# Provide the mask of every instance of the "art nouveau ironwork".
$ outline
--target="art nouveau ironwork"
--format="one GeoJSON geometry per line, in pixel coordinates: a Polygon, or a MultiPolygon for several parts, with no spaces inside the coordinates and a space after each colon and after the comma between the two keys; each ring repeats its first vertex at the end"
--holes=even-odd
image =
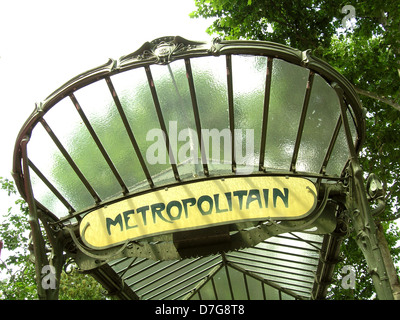
{"type": "MultiPolygon", "coordinates": [[[[18,135],[15,148],[13,174],[20,193],[28,201],[37,274],[39,298],[58,298],[58,287],[45,289],[41,284],[43,266],[53,265],[57,282],[63,266],[72,259],[80,269],[91,274],[113,294],[125,299],[211,299],[226,298],[279,299],[324,299],[339,254],[341,241],[351,226],[357,231],[359,243],[368,262],[378,295],[382,300],[392,298],[380,252],[376,247],[376,238],[362,173],[357,157],[365,137],[364,111],[351,84],[326,63],[304,52],[274,43],[257,41],[214,41],[210,43],[190,41],[179,37],[164,37],[145,44],[137,51],[75,77],[38,104],[18,135]],[[213,220],[211,212],[216,216],[233,211],[234,200],[254,212],[264,207],[289,207],[289,197],[300,203],[306,192],[316,201],[304,215],[292,218],[270,215],[232,220],[213,220]],[[86,238],[91,230],[95,239],[100,223],[96,219],[102,216],[109,236],[124,229],[145,228],[149,223],[170,224],[189,218],[196,206],[203,222],[133,235],[133,233],[96,247],[86,238]],[[253,182],[255,178],[282,184],[244,190],[227,189],[219,195],[207,194],[209,187],[201,189],[201,183],[221,184],[225,181],[238,182],[235,186],[253,182]],[[185,198],[139,206],[134,202],[157,194],[158,200],[175,190],[185,190],[185,198]],[[294,186],[296,179],[310,183],[312,188],[290,191],[289,184],[294,186]],[[108,216],[107,209],[121,205],[128,205],[114,215],[108,216]]],[[[379,199],[381,192],[376,181],[369,185],[373,200],[379,199]]]]}

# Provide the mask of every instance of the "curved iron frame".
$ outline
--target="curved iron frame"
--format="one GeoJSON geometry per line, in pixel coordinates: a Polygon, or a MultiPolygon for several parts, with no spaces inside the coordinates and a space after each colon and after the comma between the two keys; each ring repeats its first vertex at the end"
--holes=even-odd
{"type": "MultiPolygon", "coordinates": [[[[211,44],[186,40],[180,37],[165,37],[146,43],[138,50],[117,60],[110,59],[106,64],[81,74],[69,81],[47,97],[44,101],[36,105],[35,109],[23,126],[16,140],[13,163],[13,174],[18,190],[29,206],[29,222],[31,226],[38,284],[39,298],[50,299],[58,297],[58,288],[45,290],[41,284],[42,275],[41,271],[44,266],[50,264],[55,267],[58,280],[65,261],[64,251],[71,251],[79,252],[74,256],[89,270],[108,287],[118,286],[118,279],[110,280],[112,273],[105,264],[111,257],[132,256],[130,252],[154,252],[155,248],[143,248],[143,244],[131,242],[117,248],[95,252],[83,246],[75,236],[75,230],[67,227],[65,223],[72,218],[77,218],[95,208],[109,203],[102,201],[73,162],[42,116],[62,99],[69,96],[121,186],[121,196],[111,201],[117,201],[138,194],[129,192],[87,120],[74,95],[75,91],[96,81],[105,80],[112,95],[147,179],[148,185],[145,189],[155,189],[154,184],[145,164],[110,78],[114,74],[141,67],[145,69],[151,89],[152,75],[149,66],[155,64],[168,64],[173,61],[181,59],[185,61],[197,130],[201,129],[197,108],[190,59],[197,57],[225,55],[229,72],[231,67],[230,59],[232,54],[242,54],[261,55],[269,58],[269,68],[273,58],[278,58],[309,69],[311,78],[315,72],[320,75],[336,90],[341,102],[341,116],[337,123],[336,130],[319,174],[298,172],[295,167],[304,122],[301,122],[294,150],[291,167],[285,175],[317,178],[320,195],[326,195],[320,199],[321,208],[305,220],[296,222],[269,223],[254,226],[248,230],[238,233],[238,243],[229,247],[215,248],[216,252],[239,248],[242,244],[253,245],[251,237],[260,239],[286,231],[303,230],[308,226],[315,226],[326,206],[327,201],[334,199],[335,203],[342,208],[336,212],[342,214],[346,211],[358,235],[357,239],[369,265],[378,296],[382,299],[393,299],[380,251],[377,246],[376,233],[364,187],[362,172],[357,156],[365,137],[365,127],[364,112],[357,95],[352,86],[346,79],[326,63],[310,55],[310,51],[301,51],[276,43],[257,41],[222,41],[217,39],[211,44]],[[39,122],[43,125],[93,197],[94,205],[92,209],[77,212],[47,180],[29,159],[27,153],[27,146],[33,129],[39,122]],[[60,220],[34,198],[28,169],[33,170],[68,209],[71,214],[60,220]],[[341,177],[328,176],[324,171],[341,125],[344,126],[350,157],[341,177]],[[349,109],[357,130],[357,140],[353,142],[346,111],[349,109]],[[49,260],[39,223],[43,225],[52,249],[52,254],[49,260]],[[331,180],[337,181],[336,185],[329,185],[321,182],[331,180]]],[[[325,297],[327,286],[326,281],[332,277],[334,262],[339,252],[339,246],[347,228],[347,221],[338,217],[332,217],[334,223],[327,223],[329,231],[324,241],[320,265],[313,292],[313,298],[317,299],[325,297]]],[[[264,156],[267,111],[268,101],[265,101],[262,135],[261,154],[264,156]]],[[[233,111],[232,77],[228,71],[228,82],[229,110],[233,111]]],[[[263,165],[263,156],[261,156],[258,175],[282,175],[282,172],[267,172],[263,165]]],[[[120,288],[120,296],[124,298],[138,298],[132,291],[120,288]]],[[[176,165],[172,165],[176,181],[171,185],[182,184],[176,165]]],[[[209,174],[207,164],[203,162],[204,179],[212,179],[209,174]]],[[[151,90],[152,94],[156,108],[158,104],[157,92],[151,90]]],[[[162,114],[158,107],[158,116],[162,127],[163,124],[162,114]]],[[[235,174],[236,166],[233,160],[231,175],[235,174]]],[[[230,128],[234,129],[232,112],[230,128]]],[[[271,82],[268,76],[266,90],[271,82]]],[[[160,254],[163,250],[162,245],[157,250],[160,254]]]]}

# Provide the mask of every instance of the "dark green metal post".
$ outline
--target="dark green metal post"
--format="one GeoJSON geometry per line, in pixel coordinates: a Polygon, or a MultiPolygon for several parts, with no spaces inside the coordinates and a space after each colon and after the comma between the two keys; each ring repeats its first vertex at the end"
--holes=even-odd
{"type": "MultiPolygon", "coordinates": [[[[35,271],[38,296],[40,300],[54,300],[58,299],[60,277],[63,263],[62,250],[62,246],[60,240],[51,238],[49,239],[52,245],[52,255],[50,263],[47,255],[45,242],[40,225],[39,211],[35,202],[32,189],[29,171],[29,162],[27,154],[27,144],[30,138],[27,135],[21,142],[22,161],[24,177],[25,194],[29,209],[29,215],[28,219],[31,229],[32,242],[33,246],[33,251],[35,259],[35,271]]],[[[47,222],[45,228],[48,232],[47,222]]]]}
{"type": "Polygon", "coordinates": [[[393,293],[390,284],[386,268],[381,251],[378,245],[377,236],[377,230],[371,212],[364,183],[363,171],[359,163],[349,125],[349,120],[346,115],[347,107],[343,98],[343,91],[338,85],[332,84],[339,97],[341,106],[341,115],[347,142],[350,154],[349,168],[348,172],[349,176],[349,192],[346,201],[350,216],[356,235],[356,241],[366,260],[375,288],[377,295],[380,300],[393,300],[393,293]]]}
{"type": "Polygon", "coordinates": [[[366,195],[366,191],[364,186],[363,171],[357,162],[353,161],[350,165],[351,183],[350,182],[349,207],[350,215],[356,236],[356,241],[366,260],[376,291],[377,295],[380,300],[393,300],[393,293],[390,284],[386,268],[381,251],[378,245],[377,234],[377,229],[373,218],[371,212],[366,195]]]}

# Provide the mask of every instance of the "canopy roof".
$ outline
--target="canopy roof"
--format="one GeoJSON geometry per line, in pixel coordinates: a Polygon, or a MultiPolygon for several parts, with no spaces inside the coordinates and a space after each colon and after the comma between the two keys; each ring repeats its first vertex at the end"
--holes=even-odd
{"type": "Polygon", "coordinates": [[[120,297],[134,299],[229,299],[233,298],[270,299],[316,299],[324,296],[338,253],[342,232],[339,219],[342,209],[332,198],[328,190],[343,185],[352,149],[359,151],[365,135],[363,112],[357,96],[349,82],[327,64],[305,52],[269,42],[253,41],[215,41],[211,43],[196,42],[177,37],[164,37],[145,44],[137,51],[77,76],[58,89],[37,106],[22,128],[16,142],[14,158],[14,176],[20,192],[40,214],[41,221],[53,230],[65,230],[63,249],[82,269],[93,274],[101,283],[120,297]],[[126,242],[123,246],[94,250],[81,239],[77,228],[84,217],[95,210],[151,192],[182,185],[195,189],[197,182],[235,178],[239,176],[305,178],[316,186],[317,202],[314,212],[305,218],[285,221],[271,219],[233,223],[227,226],[212,226],[192,232],[165,233],[126,242]]]}

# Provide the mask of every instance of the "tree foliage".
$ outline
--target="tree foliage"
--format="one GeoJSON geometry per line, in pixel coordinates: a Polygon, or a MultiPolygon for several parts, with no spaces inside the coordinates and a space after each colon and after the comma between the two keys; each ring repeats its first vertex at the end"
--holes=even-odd
{"type": "MultiPolygon", "coordinates": [[[[1,252],[0,263],[0,299],[11,300],[28,300],[37,299],[37,286],[35,278],[35,267],[30,258],[30,253],[29,246],[30,242],[29,238],[28,207],[26,203],[23,199],[18,198],[15,202],[16,207],[10,207],[7,213],[2,216],[4,220],[0,225],[0,239],[3,245],[1,252]]],[[[94,300],[107,299],[102,288],[91,276],[79,273],[77,269],[73,269],[68,274],[64,272],[61,276],[60,291],[59,299],[64,300],[94,300]]],[[[13,181],[0,177],[0,185],[3,192],[7,192],[9,196],[15,196],[16,192],[13,181]]]]}
{"type": "MultiPolygon", "coordinates": [[[[400,205],[398,200],[400,193],[399,158],[400,112],[400,4],[395,1],[369,1],[355,0],[343,1],[309,0],[305,1],[235,0],[195,0],[197,10],[190,15],[194,17],[213,18],[212,25],[207,29],[208,33],[230,40],[237,39],[248,39],[278,42],[302,50],[311,49],[313,54],[329,63],[353,83],[366,110],[367,138],[360,156],[361,164],[366,173],[374,173],[381,179],[386,192],[385,199],[387,204],[385,212],[375,219],[378,227],[383,226],[393,259],[398,262],[399,254],[398,250],[399,233],[394,221],[400,218],[400,205]],[[351,7],[354,11],[344,10],[351,7]]],[[[340,289],[340,284],[334,285],[329,296],[333,298],[352,298],[357,299],[372,298],[373,291],[364,260],[352,236],[343,245],[343,261],[338,266],[336,276],[341,279],[340,271],[344,264],[356,265],[359,285],[350,293],[340,289]]]]}
{"type": "Polygon", "coordinates": [[[393,107],[400,111],[399,100],[400,96],[399,87],[399,63],[398,58],[400,47],[399,13],[400,9],[397,2],[377,1],[343,1],[339,2],[323,1],[280,1],[258,0],[241,1],[215,0],[211,1],[203,0],[194,0],[198,8],[191,17],[216,18],[207,31],[211,34],[215,34],[228,39],[243,39],[266,40],[282,43],[303,50],[312,49],[313,54],[326,60],[340,71],[358,88],[369,92],[375,96],[383,98],[393,107]],[[345,23],[350,17],[340,11],[345,5],[354,7],[354,19],[350,21],[351,27],[345,23]]]}
{"type": "Polygon", "coordinates": [[[327,61],[354,84],[367,111],[367,138],[361,157],[364,170],[369,173],[375,172],[382,180],[387,193],[388,209],[382,220],[394,220],[400,217],[398,198],[400,194],[399,169],[400,150],[398,140],[400,129],[399,105],[400,97],[400,66],[399,62],[400,46],[400,8],[397,2],[373,1],[352,1],[340,2],[318,1],[304,1],[300,2],[259,0],[239,1],[215,0],[195,0],[198,9],[191,16],[196,17],[216,18],[207,32],[229,39],[253,39],[279,42],[303,50],[312,48],[313,54],[327,61]],[[343,28],[342,24],[347,16],[340,11],[344,5],[352,5],[356,12],[350,28],[343,28]]]}

